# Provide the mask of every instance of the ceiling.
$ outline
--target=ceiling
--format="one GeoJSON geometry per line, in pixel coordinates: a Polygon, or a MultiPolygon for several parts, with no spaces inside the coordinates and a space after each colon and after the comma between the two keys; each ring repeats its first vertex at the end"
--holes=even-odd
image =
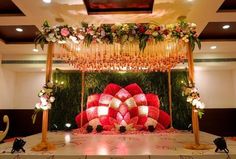
{"type": "MultiPolygon", "coordinates": [[[[144,0],[136,0],[134,5],[127,5],[125,7],[118,3],[120,1],[114,0],[91,0],[88,2],[93,2],[97,5],[90,5],[90,10],[88,5],[83,4],[89,0],[53,0],[49,5],[40,0],[18,0],[0,0],[0,55],[2,55],[2,60],[6,61],[7,60],[31,60],[45,59],[45,51],[39,49],[39,52],[31,51],[34,47],[33,40],[35,36],[35,32],[41,29],[42,23],[47,19],[51,25],[65,24],[69,24],[74,26],[79,25],[83,21],[94,24],[109,23],[126,23],[137,22],[141,23],[152,22],[163,24],[172,23],[176,22],[176,19],[181,16],[186,16],[188,21],[196,23],[198,27],[198,32],[202,41],[202,50],[195,49],[194,53],[196,59],[213,59],[213,62],[197,62],[196,65],[205,68],[221,68],[225,63],[226,68],[234,68],[234,62],[214,62],[214,60],[219,58],[226,59],[230,58],[235,60],[236,56],[236,7],[235,0],[163,0],[149,0],[147,5],[143,5],[144,0]],[[227,30],[221,29],[224,24],[229,24],[231,27],[227,30]],[[18,32],[14,29],[18,27],[23,28],[24,32],[18,32]],[[104,2],[110,2],[114,5],[108,5],[104,2]],[[211,46],[216,46],[216,49],[210,49],[211,46]],[[153,3],[152,7],[149,6],[153,3]]],[[[41,70],[44,64],[3,64],[3,67],[5,67],[15,71],[25,70],[23,71],[41,70]]],[[[61,64],[60,67],[70,68],[67,65],[61,64]]],[[[134,1],[126,0],[127,4],[134,1]]]]}

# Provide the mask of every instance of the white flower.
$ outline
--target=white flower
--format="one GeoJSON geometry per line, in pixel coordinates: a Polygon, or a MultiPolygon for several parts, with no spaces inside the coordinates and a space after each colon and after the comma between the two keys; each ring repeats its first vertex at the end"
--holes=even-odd
{"type": "Polygon", "coordinates": [[[55,100],[55,97],[52,96],[52,98],[51,96],[49,100],[52,104],[55,100]]]}
{"type": "Polygon", "coordinates": [[[187,98],[187,102],[192,102],[192,97],[188,96],[187,98]]]}
{"type": "Polygon", "coordinates": [[[206,108],[205,107],[205,104],[201,102],[201,104],[199,108],[202,109],[206,108]]]}
{"type": "Polygon", "coordinates": [[[48,103],[46,98],[44,97],[40,97],[41,102],[42,106],[46,106],[48,103]]]}
{"type": "Polygon", "coordinates": [[[47,106],[43,106],[41,107],[43,110],[47,110],[49,108],[47,106]]]}
{"type": "Polygon", "coordinates": [[[51,109],[51,103],[48,103],[47,105],[47,109],[51,109]]]}
{"type": "Polygon", "coordinates": [[[80,34],[79,36],[78,34],[78,38],[82,40],[84,39],[84,36],[80,34]]]}
{"type": "Polygon", "coordinates": [[[41,104],[40,103],[36,103],[35,107],[38,109],[42,108],[41,107],[41,104]]]}
{"type": "Polygon", "coordinates": [[[196,108],[200,108],[202,104],[199,100],[196,104],[196,108]]]}
{"type": "Polygon", "coordinates": [[[38,95],[40,97],[44,94],[41,90],[38,95]]]}
{"type": "Polygon", "coordinates": [[[195,23],[191,23],[191,25],[190,26],[195,28],[197,25],[195,23]]]}
{"type": "Polygon", "coordinates": [[[73,42],[78,40],[77,39],[77,38],[73,36],[69,36],[69,37],[73,42]]]}
{"type": "Polygon", "coordinates": [[[183,40],[187,43],[189,42],[189,39],[187,39],[183,40]]]}
{"type": "Polygon", "coordinates": [[[54,37],[54,33],[51,33],[47,36],[51,39],[54,37]]]}
{"type": "Polygon", "coordinates": [[[47,85],[48,87],[52,88],[53,87],[53,83],[52,82],[48,82],[47,85]]]}
{"type": "Polygon", "coordinates": [[[54,36],[51,40],[51,41],[55,43],[57,40],[54,36]]]}
{"type": "Polygon", "coordinates": [[[195,106],[196,106],[196,105],[199,101],[197,99],[193,99],[195,100],[192,100],[192,105],[195,106]]]}

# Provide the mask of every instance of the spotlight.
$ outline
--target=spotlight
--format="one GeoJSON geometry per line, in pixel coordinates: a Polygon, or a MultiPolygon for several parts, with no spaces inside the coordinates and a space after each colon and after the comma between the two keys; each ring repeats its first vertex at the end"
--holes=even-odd
{"type": "Polygon", "coordinates": [[[213,141],[216,146],[215,152],[218,152],[218,150],[223,151],[227,154],[229,153],[229,151],[227,147],[226,141],[225,141],[224,137],[220,137],[218,138],[217,138],[213,141]]]}
{"type": "Polygon", "coordinates": [[[126,131],[126,127],[124,126],[120,126],[119,130],[120,132],[121,133],[127,132],[126,131]]]}
{"type": "Polygon", "coordinates": [[[153,125],[149,125],[148,128],[149,132],[154,132],[155,130],[154,126],[153,125]]]}
{"type": "Polygon", "coordinates": [[[55,124],[53,124],[51,128],[51,131],[57,131],[58,130],[58,126],[55,124]]]}
{"type": "Polygon", "coordinates": [[[71,123],[67,123],[64,125],[68,128],[72,127],[71,126],[71,123]]]}
{"type": "Polygon", "coordinates": [[[14,141],[13,146],[11,152],[11,153],[18,152],[21,150],[24,152],[25,152],[24,148],[23,148],[26,143],[27,142],[21,139],[16,138],[14,141]]]}
{"type": "Polygon", "coordinates": [[[69,123],[66,123],[65,126],[65,130],[67,131],[71,130],[71,125],[73,124],[69,123]]]}
{"type": "Polygon", "coordinates": [[[98,133],[102,132],[103,130],[103,126],[101,125],[97,125],[96,130],[98,133]]]}
{"type": "Polygon", "coordinates": [[[192,124],[189,124],[187,128],[187,130],[191,132],[192,133],[193,133],[192,126],[192,124]]]}
{"type": "Polygon", "coordinates": [[[93,127],[90,125],[88,125],[86,129],[87,132],[90,133],[93,131],[93,127]]]}

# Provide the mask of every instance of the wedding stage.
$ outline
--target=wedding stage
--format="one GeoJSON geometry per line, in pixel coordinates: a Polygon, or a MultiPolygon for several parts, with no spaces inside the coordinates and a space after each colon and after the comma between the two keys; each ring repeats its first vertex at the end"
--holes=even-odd
{"type": "MultiPolygon", "coordinates": [[[[63,132],[48,132],[48,140],[56,145],[56,151],[45,151],[39,152],[31,151],[32,147],[37,144],[41,134],[32,135],[25,138],[26,143],[25,148],[26,152],[16,153],[12,154],[10,153],[13,142],[11,142],[0,145],[1,154],[0,155],[0,159],[71,159],[132,159],[202,159],[226,159],[227,157],[225,153],[215,153],[215,147],[212,141],[217,137],[207,133],[201,132],[201,142],[212,146],[212,149],[208,150],[189,150],[184,148],[185,143],[193,143],[193,134],[189,132],[183,131],[167,133],[167,132],[152,133],[146,132],[138,132],[138,134],[131,134],[131,132],[124,134],[105,132],[94,134],[77,134],[70,132],[63,132]]],[[[236,142],[234,141],[227,140],[228,148],[230,152],[229,154],[232,159],[236,159],[236,142]]]]}

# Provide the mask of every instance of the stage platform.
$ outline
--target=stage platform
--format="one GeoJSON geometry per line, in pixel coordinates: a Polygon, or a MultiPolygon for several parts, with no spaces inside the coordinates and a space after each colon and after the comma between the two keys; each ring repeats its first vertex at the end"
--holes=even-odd
{"type": "MultiPolygon", "coordinates": [[[[208,150],[188,150],[183,148],[185,143],[189,143],[193,142],[193,134],[186,132],[182,132],[168,133],[164,132],[156,133],[132,134],[76,134],[69,132],[49,132],[48,137],[49,141],[55,144],[58,148],[54,151],[36,152],[31,151],[32,147],[40,142],[41,138],[41,134],[32,135],[23,139],[27,142],[25,146],[26,152],[24,153],[20,153],[10,154],[12,142],[0,144],[0,159],[225,159],[228,157],[223,153],[215,153],[215,147],[212,142],[217,136],[201,132],[201,143],[209,144],[212,145],[212,149],[208,150]]],[[[227,140],[228,147],[230,151],[230,155],[231,159],[236,159],[236,141],[227,140]]]]}

